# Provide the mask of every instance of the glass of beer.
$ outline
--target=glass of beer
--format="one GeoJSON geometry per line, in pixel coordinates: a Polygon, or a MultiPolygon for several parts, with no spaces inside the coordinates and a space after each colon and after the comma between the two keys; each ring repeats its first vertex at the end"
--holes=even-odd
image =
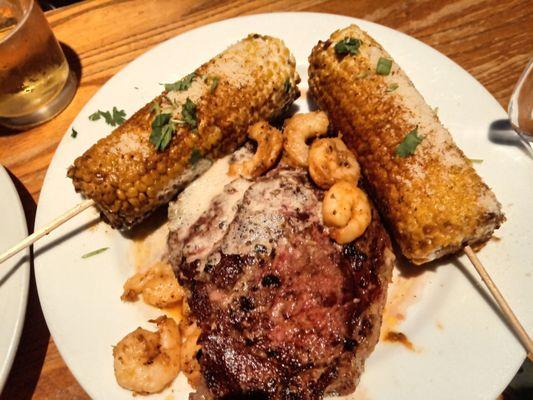
{"type": "Polygon", "coordinates": [[[76,77],[70,69],[62,50],[37,2],[33,0],[0,0],[0,124],[15,129],[25,129],[49,120],[58,114],[69,104],[76,90],[76,77]]]}

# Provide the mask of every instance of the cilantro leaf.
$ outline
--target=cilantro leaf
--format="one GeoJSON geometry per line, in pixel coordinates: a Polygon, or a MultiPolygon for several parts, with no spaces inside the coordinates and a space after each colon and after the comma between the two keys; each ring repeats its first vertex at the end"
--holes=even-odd
{"type": "Polygon", "coordinates": [[[195,165],[202,157],[200,150],[196,149],[196,148],[192,150],[189,160],[189,162],[191,165],[195,165]]]}
{"type": "Polygon", "coordinates": [[[100,119],[101,118],[100,111],[96,111],[96,112],[92,114],[87,118],[92,121],[96,121],[100,119]]]}
{"type": "Polygon", "coordinates": [[[213,94],[215,91],[218,85],[219,81],[219,77],[218,76],[214,76],[216,77],[213,77],[210,89],[210,93],[213,94]]]}
{"type": "Polygon", "coordinates": [[[115,123],[115,124],[120,125],[124,123],[126,114],[124,110],[119,110],[115,107],[114,106],[112,111],[113,113],[113,119],[115,123]]]}
{"type": "Polygon", "coordinates": [[[173,135],[176,131],[176,125],[186,125],[194,132],[197,128],[196,104],[191,101],[188,97],[182,107],[182,120],[178,120],[172,119],[172,114],[169,112],[160,113],[160,106],[156,103],[153,104],[150,110],[151,112],[155,111],[156,113],[151,125],[152,130],[149,138],[149,142],[153,144],[157,151],[162,151],[166,149],[170,143],[173,135]]]}
{"type": "Polygon", "coordinates": [[[69,135],[73,138],[76,138],[78,134],[78,132],[73,128],[72,127],[71,135],[69,135]]]}
{"type": "Polygon", "coordinates": [[[110,111],[104,111],[106,112],[99,111],[101,116],[105,119],[105,121],[108,125],[115,126],[112,116],[110,111]]]}
{"type": "Polygon", "coordinates": [[[362,43],[360,39],[346,37],[342,40],[337,42],[334,47],[334,49],[337,55],[344,55],[348,54],[354,55],[358,54],[358,49],[362,43]]]}
{"type": "Polygon", "coordinates": [[[182,118],[184,122],[188,125],[191,130],[195,130],[197,127],[197,117],[196,113],[197,107],[195,103],[190,100],[188,97],[182,107],[182,118]]]}
{"type": "Polygon", "coordinates": [[[85,259],[96,255],[101,253],[109,249],[109,247],[103,247],[85,254],[82,255],[81,258],[85,259]]]}
{"type": "Polygon", "coordinates": [[[417,131],[418,133],[418,126],[407,134],[406,135],[400,144],[396,147],[395,153],[397,156],[404,157],[414,154],[417,147],[422,141],[425,137],[418,136],[417,131]]]}
{"type": "Polygon", "coordinates": [[[160,149],[163,150],[167,147],[171,140],[173,134],[175,130],[175,126],[171,123],[168,123],[161,128],[161,138],[159,146],[160,149]]]}
{"type": "Polygon", "coordinates": [[[393,83],[389,85],[386,91],[387,92],[389,93],[395,91],[397,88],[398,90],[399,85],[397,83],[393,83]]]}
{"type": "Polygon", "coordinates": [[[102,116],[107,124],[113,127],[120,125],[125,122],[125,118],[126,114],[124,110],[119,110],[115,107],[113,107],[112,112],[108,111],[103,111],[99,110],[89,116],[89,120],[94,121],[98,121],[102,116]]]}
{"type": "Polygon", "coordinates": [[[187,75],[180,80],[177,81],[173,83],[168,83],[164,84],[165,90],[169,91],[172,90],[182,91],[187,89],[191,86],[192,82],[196,76],[195,72],[192,73],[187,75]]]}
{"type": "Polygon", "coordinates": [[[157,151],[163,151],[169,144],[173,134],[175,131],[175,124],[171,120],[171,114],[167,113],[161,113],[156,115],[151,125],[152,129],[149,139],[150,143],[153,144],[157,151]]]}

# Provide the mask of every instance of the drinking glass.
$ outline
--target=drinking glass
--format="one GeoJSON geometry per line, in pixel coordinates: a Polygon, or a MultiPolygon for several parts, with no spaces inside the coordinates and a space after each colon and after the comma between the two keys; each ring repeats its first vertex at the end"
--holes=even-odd
{"type": "Polygon", "coordinates": [[[68,105],[76,90],[76,77],[70,69],[63,52],[52,32],[42,11],[37,2],[33,0],[0,0],[0,124],[16,129],[25,129],[47,121],[54,117],[68,105]]]}

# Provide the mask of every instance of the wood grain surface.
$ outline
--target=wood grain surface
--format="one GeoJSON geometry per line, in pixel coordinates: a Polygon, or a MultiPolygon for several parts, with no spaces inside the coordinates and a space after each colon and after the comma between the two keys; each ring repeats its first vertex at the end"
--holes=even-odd
{"type": "MultiPolygon", "coordinates": [[[[460,0],[456,1],[438,0],[405,1],[391,0],[376,1],[372,0],[351,1],[335,0],[240,0],[236,1],[214,0],[210,1],[174,0],[95,0],[83,2],[47,13],[47,17],[63,47],[71,65],[80,77],[80,84],[75,98],[65,111],[48,123],[24,132],[14,132],[0,126],[0,163],[6,167],[14,179],[23,201],[30,229],[32,229],[38,196],[48,166],[58,143],[81,108],[104,83],[129,62],[159,42],[191,29],[211,22],[241,15],[278,11],[312,11],[349,15],[382,24],[417,38],[451,58],[479,80],[506,109],[516,79],[533,53],[533,2],[528,0],[460,0]]],[[[32,279],[28,309],[20,345],[12,370],[0,399],[87,399],[87,395],[78,384],[62,360],[46,326],[32,279]]]]}

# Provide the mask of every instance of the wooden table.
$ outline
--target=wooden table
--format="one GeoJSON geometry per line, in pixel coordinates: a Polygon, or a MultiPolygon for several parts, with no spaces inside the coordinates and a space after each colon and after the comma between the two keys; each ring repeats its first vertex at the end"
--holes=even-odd
{"type": "MultiPolygon", "coordinates": [[[[65,111],[53,120],[39,127],[21,133],[11,132],[0,126],[0,162],[11,172],[23,201],[30,229],[33,225],[36,203],[46,171],[58,143],[81,108],[102,85],[125,65],[157,43],[183,32],[208,23],[240,15],[278,11],[313,11],[348,15],[376,22],[404,32],[421,40],[453,59],[481,82],[505,108],[516,80],[533,52],[533,2],[526,0],[464,0],[458,1],[436,0],[410,1],[386,0],[379,2],[369,0],[353,1],[331,0],[241,0],[235,1],[215,0],[211,1],[173,0],[92,0],[49,12],[47,17],[57,37],[63,44],[70,63],[81,77],[80,86],[74,99],[65,111]]],[[[27,315],[19,349],[9,378],[0,399],[84,399],[88,398],[62,360],[46,326],[32,278],[27,315]]]]}

